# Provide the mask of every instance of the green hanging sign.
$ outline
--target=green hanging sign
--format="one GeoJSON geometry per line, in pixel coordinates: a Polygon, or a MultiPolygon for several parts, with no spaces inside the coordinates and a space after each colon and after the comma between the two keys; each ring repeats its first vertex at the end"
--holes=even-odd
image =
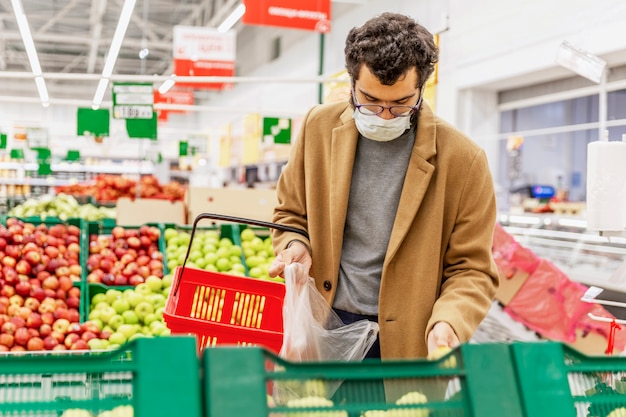
{"type": "Polygon", "coordinates": [[[153,112],[153,117],[150,119],[126,119],[126,126],[127,132],[130,138],[141,138],[153,140],[157,140],[157,113],[153,112]]]}
{"type": "Polygon", "coordinates": [[[10,154],[10,158],[13,159],[19,159],[23,160],[24,158],[24,150],[20,148],[16,148],[18,149],[11,149],[10,154]]]}
{"type": "Polygon", "coordinates": [[[265,117],[263,120],[263,141],[267,143],[286,144],[291,143],[291,119],[287,118],[277,118],[265,117]]]}
{"type": "Polygon", "coordinates": [[[78,150],[68,150],[67,153],[65,160],[70,161],[76,161],[80,160],[80,151],[78,150]]]}
{"type": "Polygon", "coordinates": [[[5,134],[0,134],[0,149],[6,149],[7,145],[7,135],[5,134]]]}
{"type": "Polygon", "coordinates": [[[179,156],[187,156],[188,154],[188,142],[186,141],[179,141],[179,156]]]}
{"type": "Polygon", "coordinates": [[[81,136],[108,137],[109,135],[110,113],[108,109],[99,109],[95,110],[90,108],[78,108],[77,115],[77,136],[81,136]]]}
{"type": "Polygon", "coordinates": [[[38,166],[38,172],[37,170],[38,175],[50,175],[52,172],[51,167],[49,163],[44,163],[40,162],[38,166]]]}

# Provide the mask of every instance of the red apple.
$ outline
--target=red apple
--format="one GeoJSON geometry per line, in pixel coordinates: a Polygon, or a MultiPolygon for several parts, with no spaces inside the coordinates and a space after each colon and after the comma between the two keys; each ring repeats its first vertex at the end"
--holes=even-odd
{"type": "Polygon", "coordinates": [[[82,327],[80,323],[78,322],[71,322],[69,326],[68,327],[67,332],[68,334],[73,333],[81,334],[82,332],[82,327]]]}
{"type": "Polygon", "coordinates": [[[74,286],[68,290],[67,294],[68,298],[71,297],[73,297],[80,298],[81,292],[80,293],[80,288],[74,286]]]}
{"type": "Polygon", "coordinates": [[[26,346],[31,336],[29,333],[27,328],[23,327],[19,328],[17,328],[14,334],[15,342],[17,344],[22,346],[26,346]]]}
{"type": "Polygon", "coordinates": [[[66,299],[66,303],[68,307],[69,308],[73,308],[78,309],[80,305],[80,299],[77,297],[67,297],[66,299]]]}
{"type": "Polygon", "coordinates": [[[43,324],[43,320],[40,314],[36,312],[32,312],[26,320],[26,325],[28,328],[39,329],[43,324]]]}
{"type": "Polygon", "coordinates": [[[59,341],[52,336],[51,335],[47,336],[43,339],[44,345],[44,349],[47,350],[53,350],[58,344],[59,346],[59,341]]]}
{"type": "Polygon", "coordinates": [[[26,348],[27,346],[27,350],[32,351],[37,351],[44,350],[44,341],[39,337],[32,337],[28,342],[26,348]]]}
{"type": "Polygon", "coordinates": [[[70,350],[89,350],[89,347],[86,341],[80,338],[74,342],[70,347],[70,350]]]}
{"type": "Polygon", "coordinates": [[[17,326],[11,321],[8,321],[4,323],[0,329],[2,334],[5,334],[14,335],[15,331],[17,330],[17,326]]]}
{"type": "Polygon", "coordinates": [[[15,269],[18,274],[29,276],[32,270],[32,267],[30,263],[24,259],[20,259],[15,265],[15,269]]]}
{"type": "Polygon", "coordinates": [[[55,339],[56,339],[58,343],[63,344],[66,336],[64,332],[57,331],[53,329],[53,330],[50,335],[51,336],[55,339]]]}
{"type": "Polygon", "coordinates": [[[80,314],[77,308],[69,308],[68,311],[68,320],[71,322],[80,322],[80,314]]]}
{"type": "Polygon", "coordinates": [[[24,306],[28,308],[32,311],[37,313],[40,305],[40,301],[36,298],[35,298],[31,296],[26,298],[24,302],[24,306]]]}
{"type": "Polygon", "coordinates": [[[40,313],[42,320],[43,324],[51,325],[53,324],[55,320],[54,315],[52,312],[43,312],[45,313],[40,313]]]}
{"type": "Polygon", "coordinates": [[[58,289],[59,285],[59,281],[57,277],[52,275],[48,277],[42,282],[42,287],[45,289],[50,289],[54,290],[58,289]]]}
{"type": "Polygon", "coordinates": [[[40,326],[39,330],[40,336],[45,338],[46,337],[51,335],[52,331],[52,327],[50,324],[44,323],[40,326]]]}
{"type": "Polygon", "coordinates": [[[63,342],[68,349],[78,340],[80,340],[80,335],[76,333],[70,333],[65,336],[64,342],[63,342]]]}
{"type": "Polygon", "coordinates": [[[19,282],[15,284],[15,288],[16,294],[21,296],[23,297],[27,297],[31,294],[32,286],[30,282],[21,280],[19,282]]]}
{"type": "Polygon", "coordinates": [[[53,331],[56,331],[65,335],[70,324],[70,321],[64,318],[58,318],[60,319],[56,319],[52,325],[53,331]]]}
{"type": "Polygon", "coordinates": [[[114,239],[125,238],[126,236],[126,230],[121,226],[116,226],[112,228],[111,234],[114,239]]]}
{"type": "Polygon", "coordinates": [[[10,322],[14,323],[16,327],[16,328],[20,328],[25,327],[25,319],[17,315],[10,318],[10,322]]]}
{"type": "Polygon", "coordinates": [[[9,297],[9,301],[10,305],[12,305],[23,306],[24,302],[24,298],[20,295],[18,294],[12,295],[14,296],[9,297]]]}
{"type": "Polygon", "coordinates": [[[14,345],[14,334],[2,333],[0,335],[0,345],[10,348],[14,345]]]}

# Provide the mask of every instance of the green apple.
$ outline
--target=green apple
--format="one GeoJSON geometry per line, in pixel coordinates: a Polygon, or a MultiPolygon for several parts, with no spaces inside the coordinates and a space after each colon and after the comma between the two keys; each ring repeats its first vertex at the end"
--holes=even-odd
{"type": "Polygon", "coordinates": [[[115,313],[121,314],[131,308],[129,303],[128,300],[123,297],[122,297],[115,299],[111,305],[111,307],[117,312],[115,313]]]}
{"type": "Polygon", "coordinates": [[[147,326],[148,325],[149,325],[153,322],[159,320],[159,318],[156,313],[149,313],[144,317],[143,322],[143,324],[147,326]]]}
{"type": "Polygon", "coordinates": [[[103,323],[108,324],[111,320],[111,318],[117,314],[117,313],[113,307],[109,306],[94,311],[98,311],[98,317],[103,323]]]}
{"type": "Polygon", "coordinates": [[[166,303],[166,298],[163,294],[159,293],[155,293],[148,296],[147,297],[148,300],[152,305],[155,309],[159,307],[164,307],[166,303]]]}
{"type": "Polygon", "coordinates": [[[91,338],[87,343],[91,351],[92,350],[101,350],[105,349],[104,341],[103,339],[95,338],[91,338]]]}
{"type": "Polygon", "coordinates": [[[163,286],[163,282],[161,278],[154,275],[149,275],[145,280],[145,285],[146,283],[152,292],[157,292],[161,290],[163,286]]]}
{"type": "Polygon", "coordinates": [[[219,258],[216,263],[215,266],[216,267],[218,271],[223,272],[227,271],[231,269],[231,263],[229,259],[225,258],[219,258]]]}
{"type": "Polygon", "coordinates": [[[114,301],[122,296],[122,292],[120,290],[110,288],[112,289],[108,289],[105,293],[105,298],[106,302],[110,305],[112,305],[114,301]]]}
{"type": "Polygon", "coordinates": [[[240,237],[242,241],[250,241],[256,237],[256,236],[255,232],[252,229],[246,228],[242,230],[240,234],[240,237]]]}
{"type": "Polygon", "coordinates": [[[174,228],[166,228],[163,235],[165,240],[168,241],[169,241],[170,238],[179,236],[178,235],[178,231],[174,228]]]}
{"type": "Polygon", "coordinates": [[[163,317],[164,307],[160,307],[155,310],[156,317],[157,315],[158,320],[163,321],[163,317]]]}
{"type": "Polygon", "coordinates": [[[140,294],[145,296],[146,295],[152,293],[150,286],[144,282],[139,284],[135,287],[135,291],[140,294]]]}
{"type": "Polygon", "coordinates": [[[161,280],[162,282],[162,286],[165,288],[167,288],[171,286],[173,279],[173,274],[170,273],[165,275],[164,276],[161,280]]]}
{"type": "Polygon", "coordinates": [[[139,323],[140,319],[137,313],[133,310],[127,310],[122,313],[122,315],[125,324],[135,324],[139,323]]]}
{"type": "Polygon", "coordinates": [[[115,314],[107,321],[107,323],[113,330],[117,330],[119,327],[125,323],[125,319],[121,316],[123,315],[115,314]]]}
{"type": "Polygon", "coordinates": [[[123,334],[127,341],[133,334],[137,333],[137,327],[133,324],[123,324],[117,329],[117,331],[115,332],[123,334]]]}
{"type": "Polygon", "coordinates": [[[101,302],[106,302],[106,295],[103,293],[96,293],[92,298],[91,303],[95,305],[96,305],[101,302]]]}
{"type": "Polygon", "coordinates": [[[116,331],[109,336],[110,348],[111,344],[120,346],[126,343],[127,339],[127,338],[123,333],[116,331]]]}
{"type": "Polygon", "coordinates": [[[145,301],[138,303],[134,310],[139,319],[139,320],[143,320],[147,314],[153,313],[155,310],[154,306],[149,302],[148,301],[145,301]]]}
{"type": "Polygon", "coordinates": [[[145,296],[142,294],[134,290],[130,289],[126,291],[124,295],[125,299],[129,302],[130,308],[134,308],[139,303],[145,300],[145,296]]]}
{"type": "Polygon", "coordinates": [[[167,329],[169,329],[167,327],[163,322],[159,321],[154,321],[149,325],[150,329],[150,330],[153,335],[158,335],[160,336],[167,329]]]}

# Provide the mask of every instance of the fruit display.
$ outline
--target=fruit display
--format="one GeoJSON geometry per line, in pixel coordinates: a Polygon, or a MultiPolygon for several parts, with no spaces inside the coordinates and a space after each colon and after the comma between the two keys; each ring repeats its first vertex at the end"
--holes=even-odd
{"type": "Polygon", "coordinates": [[[49,195],[45,195],[35,198],[29,198],[22,203],[12,208],[7,215],[21,218],[34,217],[39,217],[42,219],[49,217],[57,217],[62,220],[66,220],[70,218],[79,218],[90,221],[94,221],[116,217],[116,208],[100,207],[90,203],[84,204],[80,204],[74,196],[62,193],[55,196],[49,195]]]}
{"type": "MultiPolygon", "coordinates": [[[[429,417],[430,413],[430,410],[426,408],[394,408],[396,409],[382,410],[369,410],[362,413],[362,417],[429,417]]],[[[428,402],[427,397],[421,392],[414,391],[405,394],[394,403],[397,405],[424,404],[428,402]]]]}
{"type": "Polygon", "coordinates": [[[275,257],[272,243],[271,234],[263,238],[256,233],[253,229],[247,228],[243,228],[240,233],[241,244],[243,251],[246,265],[248,269],[247,275],[254,278],[276,281],[284,283],[284,279],[279,277],[275,278],[270,278],[268,274],[268,270],[275,257]]]}
{"type": "Polygon", "coordinates": [[[222,272],[234,275],[245,275],[246,271],[242,258],[243,249],[240,245],[236,245],[229,237],[222,236],[218,230],[210,229],[197,229],[192,242],[189,230],[169,227],[164,230],[165,247],[165,256],[168,269],[172,272],[175,267],[183,265],[188,248],[190,248],[189,255],[186,266],[217,272],[222,272]]]}
{"type": "Polygon", "coordinates": [[[66,341],[67,335],[82,332],[80,321],[80,311],[81,289],[74,284],[81,278],[80,251],[80,228],[72,224],[41,224],[37,225],[14,218],[8,218],[5,226],[0,224],[0,342],[0,351],[50,350],[55,349],[79,349],[83,347],[81,343],[75,345],[66,341]]]}
{"type": "Polygon", "coordinates": [[[88,410],[75,408],[65,410],[61,415],[61,417],[134,417],[134,410],[132,406],[128,405],[122,405],[114,408],[110,410],[106,410],[95,414],[88,410]]]}
{"type": "Polygon", "coordinates": [[[89,253],[86,266],[88,274],[86,278],[88,283],[101,283],[105,285],[123,286],[128,285],[135,286],[146,281],[149,276],[163,277],[164,273],[163,256],[159,246],[161,231],[159,227],[152,225],[143,225],[138,228],[133,228],[118,226],[113,227],[110,234],[99,234],[90,228],[89,237],[89,253]]]}
{"type": "Polygon", "coordinates": [[[133,288],[122,289],[99,287],[103,292],[97,292],[91,297],[88,316],[88,322],[94,323],[100,330],[99,336],[88,341],[89,346],[92,350],[115,349],[122,345],[139,337],[168,336],[170,332],[163,319],[163,312],[172,282],[172,275],[168,274],[162,279],[155,276],[149,276],[147,280],[133,288]]]}
{"type": "MultiPolygon", "coordinates": [[[[325,398],[316,396],[310,396],[301,398],[289,400],[287,403],[287,407],[293,408],[314,407],[331,407],[334,405],[332,401],[325,398]]],[[[333,410],[331,411],[297,411],[285,413],[285,416],[292,417],[311,417],[315,416],[326,417],[348,417],[348,412],[341,410],[333,410]]]]}
{"type": "Polygon", "coordinates": [[[98,202],[115,202],[122,197],[127,197],[133,199],[137,197],[142,198],[163,199],[175,201],[184,199],[186,187],[176,181],[171,181],[167,184],[160,184],[157,178],[152,175],[142,175],[139,182],[121,175],[100,174],[92,180],[76,184],[56,187],[56,194],[61,193],[84,196],[91,196],[98,202]]]}

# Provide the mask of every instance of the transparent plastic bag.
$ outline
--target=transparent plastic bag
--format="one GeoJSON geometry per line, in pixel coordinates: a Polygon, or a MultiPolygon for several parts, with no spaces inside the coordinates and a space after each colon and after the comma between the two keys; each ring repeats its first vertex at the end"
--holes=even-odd
{"type": "MultiPolygon", "coordinates": [[[[364,319],[347,325],[343,323],[316,288],[314,280],[308,276],[308,269],[301,264],[295,263],[287,266],[284,273],[286,289],[283,307],[283,343],[279,356],[293,362],[332,361],[358,361],[362,360],[377,338],[379,330],[378,323],[364,319]]],[[[341,380],[320,378],[316,379],[305,378],[276,381],[274,385],[272,398],[275,404],[297,407],[300,401],[322,401],[326,405],[342,382],[341,380]]]]}
{"type": "Polygon", "coordinates": [[[364,319],[347,325],[343,323],[316,288],[313,278],[309,277],[307,268],[298,263],[292,263],[285,268],[285,278],[286,292],[283,307],[283,344],[279,355],[286,359],[297,362],[310,361],[341,361],[362,360],[369,349],[375,341],[379,330],[378,323],[364,319]]]}

